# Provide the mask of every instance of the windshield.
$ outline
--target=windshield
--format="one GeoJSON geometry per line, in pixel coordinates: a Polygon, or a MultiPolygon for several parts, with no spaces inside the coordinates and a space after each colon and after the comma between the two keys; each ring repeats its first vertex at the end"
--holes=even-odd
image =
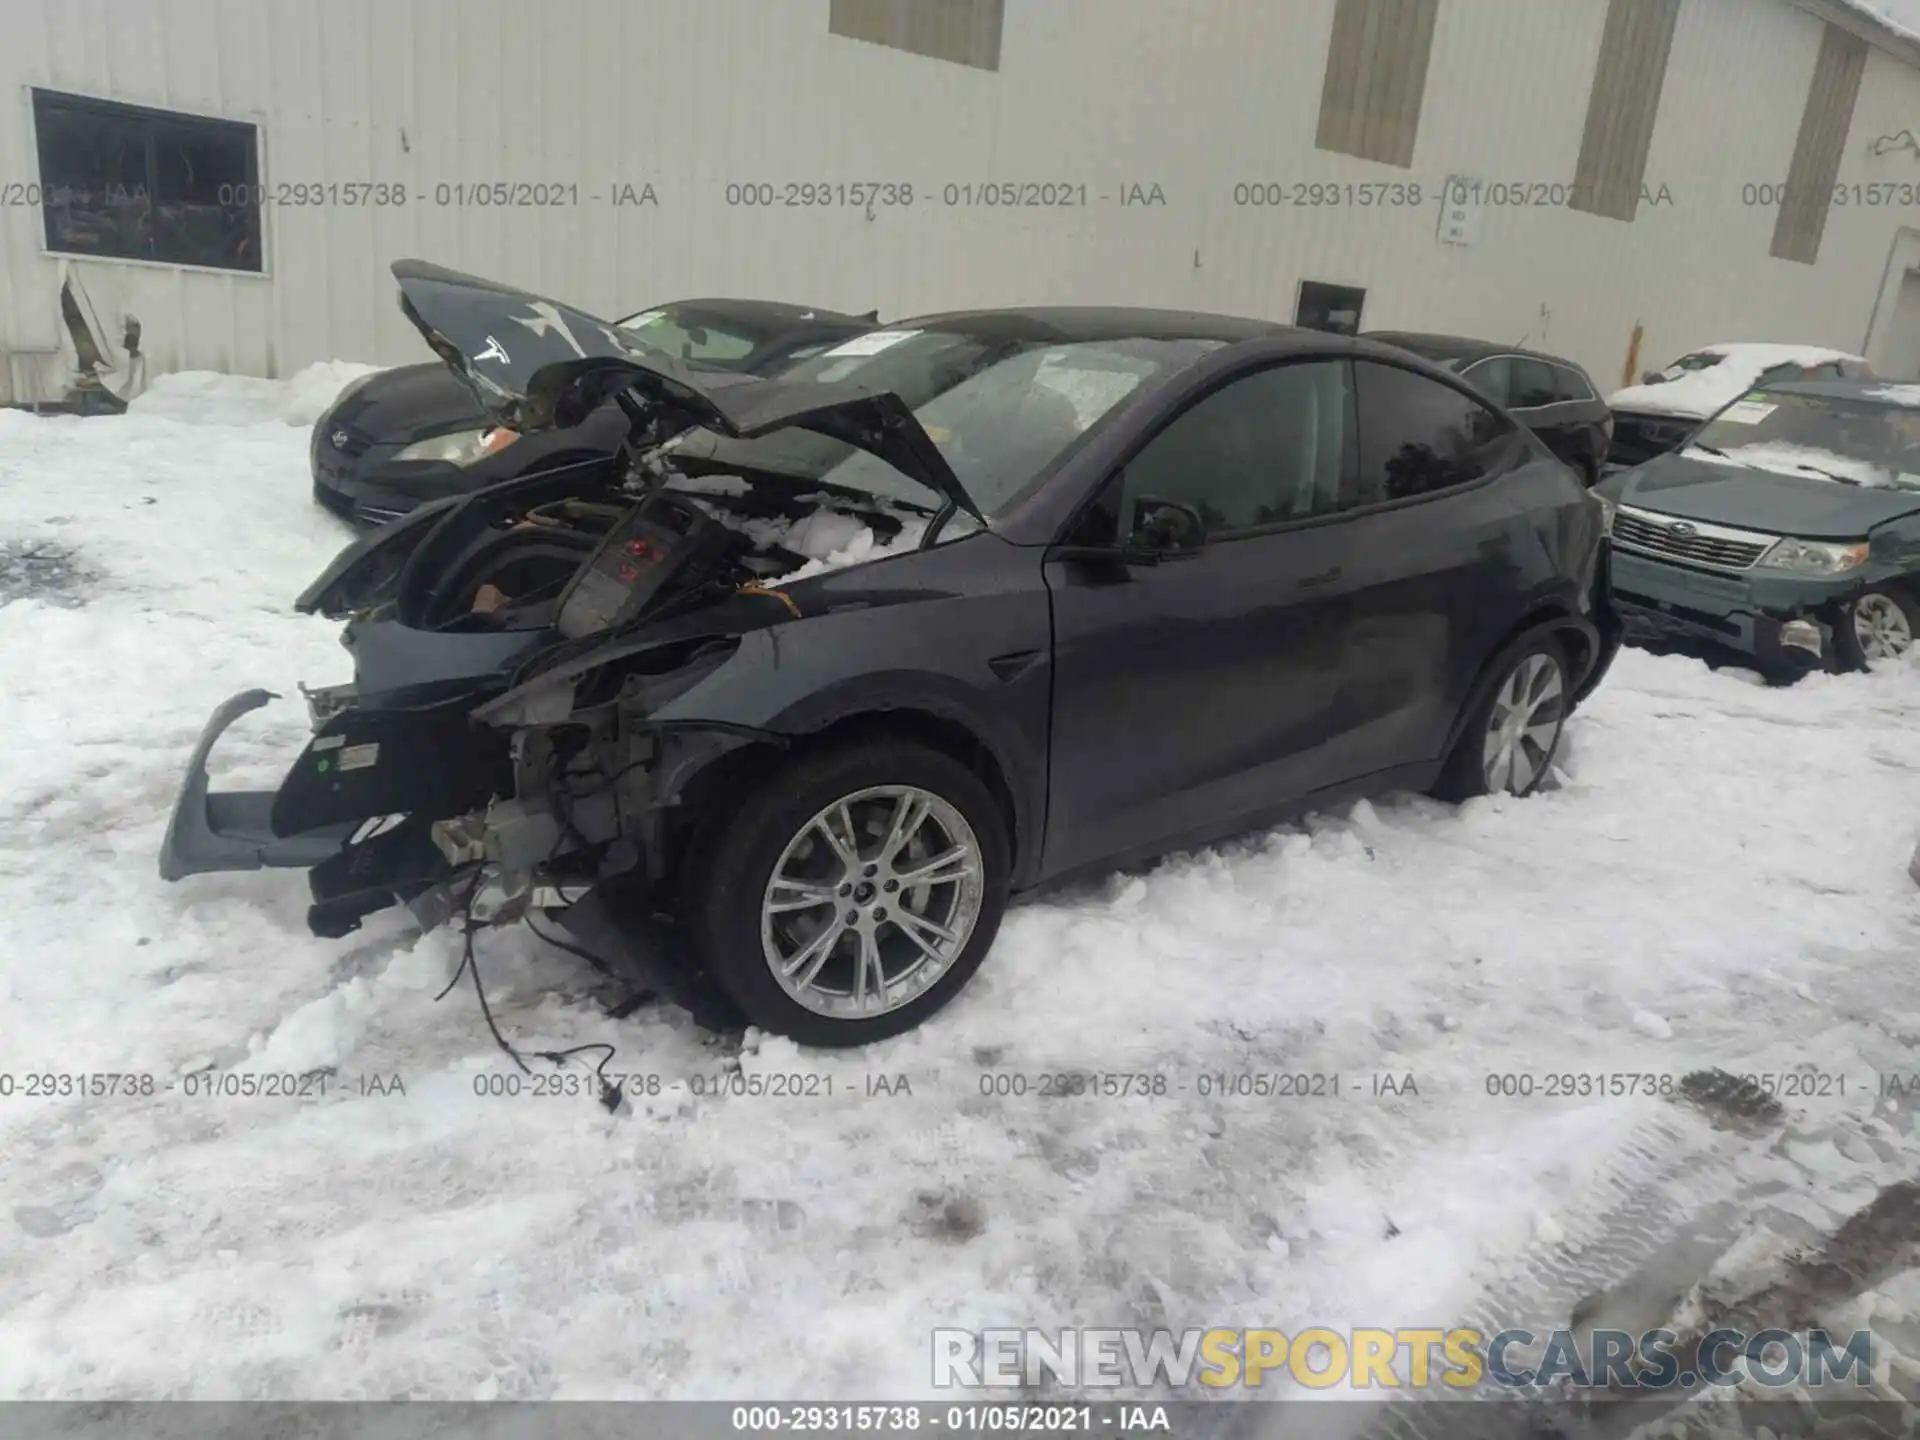
{"type": "Polygon", "coordinates": [[[1681,374],[1713,368],[1722,363],[1725,358],[1723,354],[1708,352],[1697,352],[1681,358],[1660,372],[1663,378],[1669,379],[1676,378],[1681,374]]]}
{"type": "Polygon", "coordinates": [[[619,327],[634,334],[642,344],[683,361],[718,368],[735,368],[745,364],[765,338],[733,321],[676,306],[667,306],[636,313],[616,322],[619,327]]]}
{"type": "MultiPolygon", "coordinates": [[[[895,392],[907,403],[979,508],[989,516],[1019,500],[1076,441],[1154,378],[1186,366],[1219,341],[1130,339],[1063,344],[999,335],[901,329],[877,331],[853,338],[781,374],[781,382],[847,382],[895,392]]],[[[867,452],[810,432],[788,429],[751,441],[726,440],[703,431],[674,447],[684,454],[854,489],[928,510],[940,507],[940,497],[867,452]]]]}
{"type": "MultiPolygon", "coordinates": [[[[1084,434],[1158,373],[1170,367],[1176,351],[1188,358],[1196,351],[1193,342],[1119,341],[1026,347],[999,356],[914,409],[915,414],[975,503],[989,516],[1013,503],[1084,434]]],[[[823,481],[901,499],[924,498],[926,492],[871,454],[856,451],[822,477],[823,481]]]]}
{"type": "Polygon", "coordinates": [[[1775,390],[1752,392],[1715,415],[1688,443],[1687,454],[1785,473],[1861,485],[1920,490],[1920,409],[1867,398],[1840,398],[1775,390]]]}

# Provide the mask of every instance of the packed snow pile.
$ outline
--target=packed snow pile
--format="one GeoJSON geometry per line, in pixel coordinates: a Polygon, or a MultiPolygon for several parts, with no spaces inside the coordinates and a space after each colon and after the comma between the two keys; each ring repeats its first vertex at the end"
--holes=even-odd
{"type": "Polygon", "coordinates": [[[162,374],[129,403],[129,412],[148,418],[163,418],[191,424],[250,425],[276,421],[290,425],[310,427],[348,385],[385,367],[333,360],[308,365],[287,380],[272,380],[207,371],[187,371],[162,374]]]}
{"type": "MultiPolygon", "coordinates": [[[[460,961],[456,934],[418,934],[393,910],[342,942],[312,937],[297,871],[158,880],[154,860],[192,745],[216,704],[253,685],[288,697],[235,725],[213,756],[217,786],[274,787],[310,732],[295,687],[349,678],[338,627],[289,606],[350,535],[311,503],[304,433],[280,419],[313,407],[307,385],[179,380],[120,418],[0,418],[0,546],[33,547],[86,578],[83,606],[25,593],[0,606],[0,1154],[0,1397],[931,1399],[930,1333],[935,1327],[1449,1325],[1470,1312],[1496,1276],[1593,1249],[1600,1205],[1669,1173],[1768,1193],[1813,1223],[1920,1165],[1914,1102],[1877,1099],[1875,1075],[1920,1069],[1920,895],[1905,872],[1920,829],[1920,663],[1767,690],[1742,672],[1628,651],[1571,729],[1557,788],[1525,801],[1386,797],[1015,906],[971,987],[925,1028],[860,1052],[807,1052],[779,1039],[707,1037],[670,1010],[609,1019],[592,968],[520,929],[477,937],[478,970],[502,1030],[525,1049],[605,1043],[626,1099],[614,1115],[597,1105],[586,1062],[522,1075],[494,1047],[468,985],[435,1000],[460,961]],[[1690,1114],[1652,1083],[1623,1094],[1606,1076],[1678,1076],[1713,1065],[1742,1076],[1812,1066],[1848,1078],[1846,1097],[1784,1098],[1791,1143],[1780,1155],[1690,1114]],[[1087,1081],[1055,1096],[1042,1076],[1087,1081]]],[[[821,564],[875,542],[823,515],[793,545],[821,564]]]]}

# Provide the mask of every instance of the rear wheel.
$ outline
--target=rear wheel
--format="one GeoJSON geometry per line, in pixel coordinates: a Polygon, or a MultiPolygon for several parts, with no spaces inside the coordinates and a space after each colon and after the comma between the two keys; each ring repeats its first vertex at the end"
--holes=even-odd
{"type": "Polygon", "coordinates": [[[693,900],[694,929],[707,967],[753,1024],[809,1045],[840,1046],[866,1044],[913,1028],[948,1002],[977,970],[998,931],[1008,888],[1007,844],[998,807],[981,779],[954,758],[915,742],[885,741],[826,750],[798,761],[755,790],[723,826],[693,900]]]}
{"type": "Polygon", "coordinates": [[[1897,660],[1912,649],[1916,635],[1920,635],[1920,607],[1908,593],[1893,585],[1864,591],[1846,606],[1842,624],[1835,627],[1835,655],[1847,669],[1865,668],[1877,663],[1897,660]]]}
{"type": "Polygon", "coordinates": [[[1572,697],[1564,651],[1556,640],[1542,636],[1513,653],[1503,662],[1494,685],[1474,709],[1432,791],[1437,797],[1456,801],[1494,792],[1522,796],[1532,793],[1546,776],[1557,751],[1572,697]]]}

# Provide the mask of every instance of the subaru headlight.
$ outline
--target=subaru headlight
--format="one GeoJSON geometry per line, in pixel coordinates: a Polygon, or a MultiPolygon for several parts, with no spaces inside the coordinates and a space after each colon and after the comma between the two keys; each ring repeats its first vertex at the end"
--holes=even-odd
{"type": "Polygon", "coordinates": [[[497,451],[518,438],[517,432],[505,427],[495,427],[484,430],[456,432],[419,441],[405,447],[394,456],[395,461],[437,462],[465,466],[497,451]]]}
{"type": "Polygon", "coordinates": [[[1807,576],[1828,576],[1844,574],[1866,564],[1869,548],[1866,542],[1831,543],[1785,538],[1776,543],[1755,562],[1757,568],[1774,569],[1807,576]]]}

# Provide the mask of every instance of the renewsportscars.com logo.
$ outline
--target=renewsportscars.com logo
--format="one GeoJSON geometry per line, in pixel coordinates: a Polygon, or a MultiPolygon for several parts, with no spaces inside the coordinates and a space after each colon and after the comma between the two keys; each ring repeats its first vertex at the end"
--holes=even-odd
{"type": "Polygon", "coordinates": [[[1154,1389],[1253,1387],[1290,1382],[1312,1389],[1425,1389],[1433,1384],[1464,1391],[1485,1384],[1526,1389],[1561,1382],[1577,1386],[1657,1391],[1758,1383],[1769,1387],[1871,1386],[1874,1366],[1871,1332],[1856,1331],[1838,1345],[1825,1330],[1718,1330],[1686,1338],[1666,1328],[1642,1332],[1505,1329],[1491,1335],[1469,1328],[1357,1328],[1345,1331],[1315,1326],[1290,1335],[1276,1329],[1066,1329],[1050,1332],[1035,1329],[935,1330],[932,1337],[933,1385],[938,1388],[1025,1388],[1051,1383],[1066,1387],[1154,1389]]]}

